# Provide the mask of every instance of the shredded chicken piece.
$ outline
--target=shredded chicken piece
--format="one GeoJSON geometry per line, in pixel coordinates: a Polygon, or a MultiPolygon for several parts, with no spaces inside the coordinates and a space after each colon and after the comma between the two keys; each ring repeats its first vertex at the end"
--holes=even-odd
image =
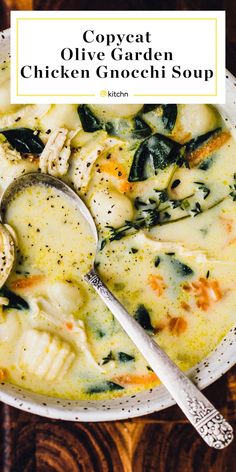
{"type": "Polygon", "coordinates": [[[60,128],[52,132],[46,145],[40,157],[39,166],[42,172],[50,174],[57,177],[63,176],[67,173],[69,165],[69,161],[71,153],[71,148],[70,144],[76,132],[74,131],[71,132],[64,128],[60,128]]]}
{"type": "Polygon", "coordinates": [[[27,126],[34,127],[36,123],[34,122],[39,118],[40,118],[46,114],[52,106],[49,104],[39,104],[37,105],[29,105],[23,106],[12,113],[6,113],[0,117],[0,129],[19,126],[21,122],[21,119],[24,119],[24,125],[27,121],[27,126]]]}
{"type": "Polygon", "coordinates": [[[77,190],[86,189],[89,183],[92,173],[93,167],[96,161],[103,151],[105,146],[106,132],[102,131],[98,131],[94,137],[90,140],[80,149],[73,154],[71,169],[71,177],[74,184],[77,190]]]}

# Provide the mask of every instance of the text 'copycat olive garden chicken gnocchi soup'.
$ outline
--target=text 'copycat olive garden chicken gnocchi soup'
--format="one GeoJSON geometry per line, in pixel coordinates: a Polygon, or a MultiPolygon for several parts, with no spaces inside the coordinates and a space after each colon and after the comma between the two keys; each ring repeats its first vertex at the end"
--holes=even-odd
{"type": "MultiPolygon", "coordinates": [[[[100,248],[95,264],[103,280],[134,317],[182,369],[187,370],[203,358],[217,345],[236,320],[236,294],[235,290],[236,262],[236,145],[229,131],[214,108],[206,105],[95,105],[37,105],[9,106],[9,65],[3,64],[0,74],[0,193],[18,176],[33,171],[47,173],[64,180],[81,196],[94,216],[100,234],[100,248]]],[[[35,185],[21,190],[9,205],[6,216],[7,224],[0,227],[1,240],[0,281],[0,376],[2,381],[8,381],[38,393],[75,399],[111,397],[135,392],[158,384],[157,377],[98,296],[82,278],[92,265],[96,251],[94,239],[86,222],[71,201],[57,190],[35,185]],[[9,277],[8,272],[15,257],[15,262],[9,277]]]]}

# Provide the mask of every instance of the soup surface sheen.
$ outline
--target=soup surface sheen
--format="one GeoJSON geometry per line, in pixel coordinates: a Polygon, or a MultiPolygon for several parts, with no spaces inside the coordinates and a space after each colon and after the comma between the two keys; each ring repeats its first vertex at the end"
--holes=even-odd
{"type": "MultiPolygon", "coordinates": [[[[206,105],[116,105],[112,106],[42,105],[10,106],[9,101],[9,67],[5,65],[0,73],[0,194],[18,176],[32,171],[48,173],[64,180],[81,196],[94,216],[99,231],[101,248],[96,257],[96,267],[102,279],[141,325],[183,370],[189,369],[212,351],[236,320],[236,293],[234,289],[236,273],[236,144],[216,110],[206,105]]],[[[129,394],[158,384],[158,380],[145,360],[97,295],[82,279],[92,264],[96,253],[95,242],[88,225],[71,200],[56,190],[37,185],[20,191],[8,207],[6,219],[9,226],[1,227],[2,284],[0,298],[0,378],[38,393],[73,399],[102,398],[129,394]],[[5,281],[6,261],[10,263],[12,240],[15,244],[16,260],[10,275],[5,281]]]]}

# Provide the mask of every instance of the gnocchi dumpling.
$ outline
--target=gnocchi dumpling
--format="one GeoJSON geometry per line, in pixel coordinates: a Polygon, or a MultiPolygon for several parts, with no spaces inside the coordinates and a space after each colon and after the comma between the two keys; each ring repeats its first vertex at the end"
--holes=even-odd
{"type": "Polygon", "coordinates": [[[70,368],[75,357],[75,354],[70,345],[58,337],[48,332],[31,329],[25,332],[21,346],[19,361],[19,366],[22,370],[49,381],[62,379],[66,375],[70,368]]]}
{"type": "Polygon", "coordinates": [[[105,190],[101,191],[97,191],[93,196],[90,203],[91,210],[97,224],[103,227],[108,226],[118,227],[124,224],[126,220],[132,219],[133,215],[133,208],[132,204],[130,200],[127,196],[121,194],[114,189],[109,191],[105,190]]]}
{"type": "Polygon", "coordinates": [[[66,314],[72,314],[78,311],[84,303],[85,299],[85,295],[84,292],[80,286],[76,284],[71,282],[61,281],[57,281],[49,285],[48,290],[48,295],[51,301],[58,309],[62,311],[66,314]]]}
{"type": "Polygon", "coordinates": [[[177,125],[179,124],[184,131],[185,135],[189,133],[194,137],[206,133],[209,129],[213,129],[217,124],[217,114],[215,110],[207,105],[183,105],[179,106],[177,125]]]}

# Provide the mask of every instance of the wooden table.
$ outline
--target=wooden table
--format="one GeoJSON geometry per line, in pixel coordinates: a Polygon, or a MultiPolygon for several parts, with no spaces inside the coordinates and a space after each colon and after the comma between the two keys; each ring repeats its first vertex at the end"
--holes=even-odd
{"type": "MultiPolygon", "coordinates": [[[[229,447],[222,451],[212,450],[205,445],[185,419],[177,407],[172,407],[164,411],[132,420],[108,423],[75,423],[50,420],[20,411],[0,403],[0,472],[75,472],[79,471],[94,472],[236,472],[236,439],[229,447]]],[[[205,1],[169,0],[167,5],[166,0],[154,3],[150,0],[120,0],[111,7],[106,0],[90,0],[89,9],[166,9],[168,4],[168,9],[227,9],[227,59],[229,68],[236,76],[236,25],[235,0],[219,1],[205,1]]],[[[221,411],[236,429],[236,366],[204,392],[221,411]]],[[[0,29],[9,26],[9,9],[48,9],[78,9],[78,2],[74,0],[63,1],[59,0],[36,0],[34,6],[31,0],[0,0],[0,29]]],[[[79,3],[80,9],[87,9],[87,1],[81,0],[79,3]]]]}

